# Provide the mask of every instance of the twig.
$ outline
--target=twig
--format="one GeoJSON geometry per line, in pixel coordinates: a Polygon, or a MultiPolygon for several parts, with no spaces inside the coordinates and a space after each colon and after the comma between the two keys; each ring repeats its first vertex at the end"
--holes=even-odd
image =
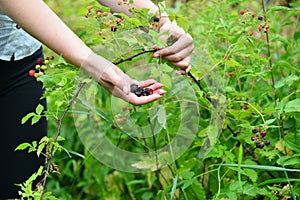
{"type": "MultiPolygon", "coordinates": [[[[272,86],[275,91],[273,92],[275,93],[274,96],[274,101],[276,105],[277,94],[276,93],[275,85],[275,81],[273,72],[272,67],[272,59],[270,58],[271,56],[270,44],[268,31],[266,31],[265,34],[266,34],[267,50],[267,54],[269,65],[271,76],[272,86]]],[[[264,0],[261,0],[262,8],[263,9],[264,21],[267,22],[266,9],[265,10],[264,0]]]]}
{"type": "Polygon", "coordinates": [[[130,61],[134,58],[143,54],[150,53],[152,53],[158,50],[156,49],[152,49],[150,50],[143,50],[143,51],[136,54],[128,58],[122,59],[116,62],[113,62],[113,64],[117,65],[127,61],[130,61]]]}
{"type": "MultiPolygon", "coordinates": [[[[78,87],[77,91],[76,92],[68,104],[63,113],[59,119],[58,122],[58,126],[56,134],[54,140],[55,143],[60,135],[63,121],[63,120],[70,108],[73,103],[74,103],[80,92],[86,83],[87,82],[81,82],[78,87]]],[[[42,180],[42,187],[45,188],[46,181],[48,176],[49,176],[50,167],[52,158],[53,158],[52,155],[54,150],[54,146],[52,146],[50,151],[48,151],[50,156],[50,158],[46,158],[47,168],[45,172],[44,173],[44,177],[42,180]]],[[[42,190],[42,194],[40,199],[42,200],[44,195],[44,190],[42,190]]]]}

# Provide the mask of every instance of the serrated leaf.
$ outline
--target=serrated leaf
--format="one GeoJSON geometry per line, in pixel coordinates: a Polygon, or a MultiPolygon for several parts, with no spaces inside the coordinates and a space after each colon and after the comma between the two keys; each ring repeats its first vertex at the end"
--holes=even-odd
{"type": "Polygon", "coordinates": [[[15,150],[15,151],[19,150],[23,150],[31,146],[31,144],[27,143],[23,143],[19,145],[18,145],[15,150]]]}
{"type": "Polygon", "coordinates": [[[286,86],[291,86],[294,82],[295,80],[296,82],[299,78],[298,76],[294,75],[290,75],[290,76],[283,78],[279,80],[275,83],[275,87],[276,89],[286,86]]]}
{"type": "Polygon", "coordinates": [[[182,178],[187,180],[192,179],[195,174],[194,172],[182,172],[181,174],[182,178]]]}
{"type": "Polygon", "coordinates": [[[295,112],[300,112],[300,98],[296,98],[298,99],[295,99],[291,101],[288,102],[285,107],[284,110],[286,113],[295,112]]]}
{"type": "Polygon", "coordinates": [[[167,88],[172,88],[172,81],[171,77],[167,74],[163,74],[161,79],[161,83],[167,88]]]}
{"type": "Polygon", "coordinates": [[[255,170],[251,169],[243,169],[244,172],[246,176],[248,176],[250,178],[252,182],[256,182],[258,178],[257,172],[255,170]]]}

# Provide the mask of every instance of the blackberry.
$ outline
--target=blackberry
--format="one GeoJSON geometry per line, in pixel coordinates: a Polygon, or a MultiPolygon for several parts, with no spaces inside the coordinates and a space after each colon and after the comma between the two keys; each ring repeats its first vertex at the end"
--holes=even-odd
{"type": "Polygon", "coordinates": [[[139,88],[137,84],[131,84],[130,87],[130,92],[135,93],[135,91],[139,88]]]}
{"type": "Polygon", "coordinates": [[[154,17],[153,20],[155,22],[159,22],[160,18],[159,20],[159,17],[154,17]]]}
{"type": "Polygon", "coordinates": [[[139,97],[142,96],[144,92],[143,88],[139,87],[138,87],[134,93],[137,94],[135,95],[139,97]]]}
{"type": "Polygon", "coordinates": [[[256,145],[257,148],[263,148],[264,147],[264,143],[262,142],[257,142],[256,145]]]}
{"type": "Polygon", "coordinates": [[[264,16],[258,16],[258,20],[260,20],[260,21],[264,19],[264,16]]]}
{"type": "Polygon", "coordinates": [[[266,146],[269,146],[270,144],[270,140],[266,140],[265,143],[266,146]]]}
{"type": "Polygon", "coordinates": [[[252,130],[252,134],[253,132],[254,134],[258,132],[260,130],[257,128],[253,128],[252,130]]]}

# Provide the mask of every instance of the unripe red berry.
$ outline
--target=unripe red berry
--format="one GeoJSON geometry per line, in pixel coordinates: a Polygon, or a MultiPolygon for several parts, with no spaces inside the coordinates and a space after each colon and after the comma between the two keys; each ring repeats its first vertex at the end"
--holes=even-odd
{"type": "Polygon", "coordinates": [[[245,10],[240,10],[240,14],[243,15],[245,14],[245,10]]]}
{"type": "Polygon", "coordinates": [[[87,7],[88,12],[89,11],[92,10],[93,7],[90,5],[88,6],[87,7]]]}
{"type": "Polygon", "coordinates": [[[116,32],[117,28],[116,26],[111,26],[111,30],[112,32],[116,32]]]}
{"type": "Polygon", "coordinates": [[[43,58],[38,58],[37,61],[37,63],[41,65],[42,63],[43,65],[43,60],[44,62],[43,58]]]}
{"type": "Polygon", "coordinates": [[[118,17],[116,20],[117,23],[121,23],[122,21],[122,19],[118,17]]]}
{"type": "Polygon", "coordinates": [[[254,33],[252,32],[254,31],[250,31],[249,34],[251,36],[253,36],[254,33]]]}
{"type": "Polygon", "coordinates": [[[255,13],[253,11],[251,15],[254,19],[255,16],[255,13]]]}
{"type": "Polygon", "coordinates": [[[248,105],[243,105],[243,109],[246,110],[250,109],[249,108],[248,105]]]}
{"type": "Polygon", "coordinates": [[[103,11],[102,16],[108,16],[108,12],[104,12],[103,11]]]}
{"type": "Polygon", "coordinates": [[[254,141],[255,141],[256,137],[255,136],[251,136],[251,140],[254,141]]]}
{"type": "Polygon", "coordinates": [[[100,13],[101,15],[102,11],[103,10],[98,9],[97,11],[96,9],[96,14],[100,13]]]}
{"type": "Polygon", "coordinates": [[[115,125],[111,125],[112,130],[113,129],[116,129],[116,126],[115,125]]]}
{"type": "Polygon", "coordinates": [[[35,70],[30,70],[29,72],[29,76],[34,77],[35,75],[35,70]]]}
{"type": "Polygon", "coordinates": [[[263,29],[261,28],[263,27],[259,26],[257,27],[258,31],[261,31],[263,29]]]}
{"type": "Polygon", "coordinates": [[[228,74],[229,77],[232,77],[233,75],[232,71],[231,73],[230,71],[228,74]]]}
{"type": "Polygon", "coordinates": [[[260,132],[262,133],[260,133],[262,137],[265,137],[266,135],[266,131],[264,130],[262,131],[260,132]]]}

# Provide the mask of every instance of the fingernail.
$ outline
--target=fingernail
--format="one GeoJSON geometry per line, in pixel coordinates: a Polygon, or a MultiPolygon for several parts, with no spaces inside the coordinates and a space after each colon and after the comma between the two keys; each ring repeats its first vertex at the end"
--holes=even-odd
{"type": "Polygon", "coordinates": [[[158,58],[160,55],[158,53],[154,53],[153,56],[154,58],[158,58]]]}

